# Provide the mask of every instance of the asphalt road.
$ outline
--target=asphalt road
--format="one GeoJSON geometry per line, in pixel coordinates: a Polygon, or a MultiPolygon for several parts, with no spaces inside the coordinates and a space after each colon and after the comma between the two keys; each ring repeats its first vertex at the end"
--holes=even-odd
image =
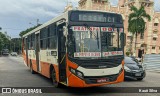
{"type": "MultiPolygon", "coordinates": [[[[55,93],[32,94],[0,94],[0,96],[79,96],[77,95],[86,96],[128,96],[160,96],[160,93],[128,93],[127,89],[128,90],[136,90],[140,87],[146,87],[147,90],[148,88],[149,87],[160,87],[160,73],[148,72],[147,73],[146,78],[142,81],[138,81],[128,80],[122,83],[109,85],[104,86],[100,87],[86,88],[81,89],[79,88],[68,88],[66,87],[58,89],[56,88],[50,88],[51,91],[55,93]],[[119,87],[118,88],[118,89],[115,88],[119,87]],[[120,93],[123,92],[125,93],[120,93]]],[[[29,68],[24,65],[23,62],[23,58],[21,57],[14,57],[8,56],[10,57],[0,57],[0,87],[53,87],[51,81],[43,76],[42,76],[39,74],[31,74],[29,68]]],[[[158,89],[157,91],[160,91],[159,88],[158,89]]],[[[153,88],[156,89],[158,88],[153,88]]]]}

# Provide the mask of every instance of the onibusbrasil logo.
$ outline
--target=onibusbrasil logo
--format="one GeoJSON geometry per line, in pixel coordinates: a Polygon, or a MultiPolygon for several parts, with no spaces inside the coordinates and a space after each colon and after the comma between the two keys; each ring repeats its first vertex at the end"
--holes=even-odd
{"type": "Polygon", "coordinates": [[[9,93],[42,93],[42,90],[41,89],[31,88],[2,88],[2,94],[9,93]]]}

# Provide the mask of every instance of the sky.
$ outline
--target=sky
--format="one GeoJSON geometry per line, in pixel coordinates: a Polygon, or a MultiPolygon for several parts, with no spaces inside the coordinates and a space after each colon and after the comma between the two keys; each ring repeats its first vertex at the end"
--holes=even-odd
{"type": "MultiPolygon", "coordinates": [[[[7,34],[13,38],[15,38],[19,37],[19,33],[22,31],[26,30],[26,29],[36,25],[37,23],[37,19],[39,19],[39,23],[41,23],[42,24],[55,17],[62,13],[64,11],[64,7],[67,5],[67,0],[4,0],[0,0],[0,27],[3,29],[0,31],[7,32],[7,34]]],[[[156,11],[160,11],[160,0],[155,0],[155,9],[156,11]]],[[[76,7],[78,6],[78,1],[80,0],[68,0],[70,2],[72,2],[73,6],[76,7]]],[[[111,4],[115,6],[116,5],[117,5],[118,0],[110,0],[111,4]]]]}

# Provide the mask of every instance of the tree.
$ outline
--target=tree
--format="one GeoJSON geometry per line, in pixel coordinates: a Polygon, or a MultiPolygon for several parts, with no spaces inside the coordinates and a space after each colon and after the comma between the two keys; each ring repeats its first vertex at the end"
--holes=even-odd
{"type": "Polygon", "coordinates": [[[21,49],[21,40],[22,42],[21,38],[12,38],[11,41],[11,51],[16,52],[18,52],[19,53],[21,49]]]}
{"type": "Polygon", "coordinates": [[[134,48],[136,51],[137,38],[138,34],[143,34],[145,30],[146,22],[145,24],[144,18],[146,18],[149,22],[151,19],[150,15],[146,13],[144,6],[142,6],[138,9],[134,6],[132,6],[131,9],[132,13],[129,14],[129,16],[128,23],[129,23],[128,27],[128,31],[132,33],[134,36],[135,34],[136,39],[135,37],[135,48],[134,48]]]}
{"type": "Polygon", "coordinates": [[[0,33],[0,51],[4,48],[10,49],[9,48],[10,41],[6,36],[6,35],[1,32],[0,33]]]}

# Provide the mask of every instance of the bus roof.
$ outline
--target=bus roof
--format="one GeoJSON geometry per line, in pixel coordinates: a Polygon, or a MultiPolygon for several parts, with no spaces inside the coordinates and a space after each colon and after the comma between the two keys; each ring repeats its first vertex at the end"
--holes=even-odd
{"type": "Polygon", "coordinates": [[[23,37],[25,37],[35,32],[37,32],[41,29],[49,25],[62,19],[62,18],[66,18],[67,20],[66,16],[67,18],[66,14],[67,16],[67,12],[66,12],[61,15],[52,19],[38,27],[27,33],[22,36],[23,37]]]}
{"type": "Polygon", "coordinates": [[[59,16],[56,17],[52,19],[38,27],[27,33],[22,36],[23,37],[25,37],[33,33],[37,32],[41,29],[44,28],[49,25],[62,19],[64,19],[68,20],[67,16],[68,18],[68,12],[73,11],[82,11],[95,12],[101,12],[108,13],[117,14],[121,15],[121,14],[113,12],[106,11],[100,10],[71,10],[69,11],[68,11],[59,16]]]}

